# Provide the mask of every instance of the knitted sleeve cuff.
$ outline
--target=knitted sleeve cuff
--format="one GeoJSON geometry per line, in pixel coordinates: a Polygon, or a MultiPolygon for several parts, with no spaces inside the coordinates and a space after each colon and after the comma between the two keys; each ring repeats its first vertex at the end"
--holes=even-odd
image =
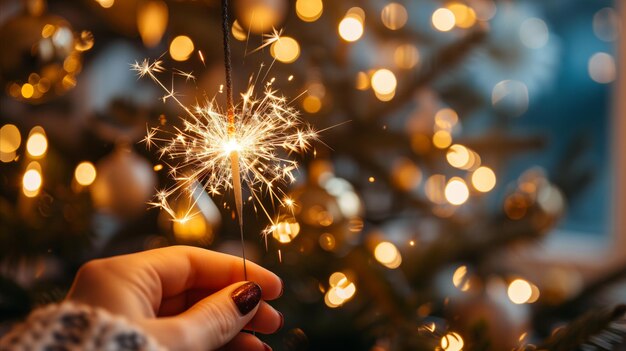
{"type": "Polygon", "coordinates": [[[70,302],[65,302],[58,304],[53,304],[42,307],[32,312],[24,323],[17,326],[6,335],[0,339],[0,351],[27,350],[73,351],[83,350],[106,351],[110,350],[137,351],[162,351],[166,350],[151,337],[140,329],[123,318],[112,314],[103,309],[70,302]]]}

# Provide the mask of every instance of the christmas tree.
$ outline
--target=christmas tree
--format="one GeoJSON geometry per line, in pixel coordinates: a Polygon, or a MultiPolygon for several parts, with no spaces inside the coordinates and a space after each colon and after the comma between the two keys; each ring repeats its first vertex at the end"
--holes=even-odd
{"type": "Polygon", "coordinates": [[[585,245],[548,248],[563,243],[618,243],[624,228],[609,223],[621,213],[612,205],[613,190],[612,129],[618,79],[620,31],[624,16],[613,1],[555,1],[429,0],[411,1],[233,0],[224,13],[221,1],[106,0],[58,1],[28,0],[0,3],[0,85],[0,335],[34,308],[63,298],[79,266],[91,259],[179,244],[241,255],[270,269],[283,278],[287,289],[274,306],[286,315],[283,331],[263,338],[277,350],[624,350],[626,337],[624,249],[599,251],[585,245]],[[244,116],[249,102],[250,116],[237,138],[251,136],[265,153],[247,159],[236,144],[243,191],[238,195],[232,158],[215,153],[194,156],[197,143],[219,144],[236,134],[216,136],[205,122],[214,114],[244,116]],[[604,265],[587,268],[582,257],[592,255],[604,265]]]}

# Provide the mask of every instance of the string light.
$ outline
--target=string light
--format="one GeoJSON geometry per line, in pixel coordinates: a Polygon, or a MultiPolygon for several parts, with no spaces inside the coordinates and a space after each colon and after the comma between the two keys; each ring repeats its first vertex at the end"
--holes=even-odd
{"type": "Polygon", "coordinates": [[[96,170],[94,166],[91,162],[85,161],[77,165],[74,173],[76,181],[83,186],[87,186],[91,184],[95,181],[96,177],[96,170]]]}
{"type": "Polygon", "coordinates": [[[397,85],[397,81],[395,75],[390,70],[386,69],[379,69],[372,75],[371,80],[371,85],[374,91],[380,94],[384,94],[384,95],[393,93],[395,90],[397,85]]]}
{"type": "Polygon", "coordinates": [[[454,332],[450,332],[442,337],[440,344],[443,350],[448,351],[461,351],[464,346],[464,342],[462,337],[458,333],[454,332]]]}
{"type": "Polygon", "coordinates": [[[174,38],[170,44],[169,51],[170,55],[174,60],[179,61],[186,61],[190,57],[194,50],[194,46],[193,42],[189,37],[184,35],[181,35],[174,38]]]}
{"type": "Polygon", "coordinates": [[[359,8],[351,8],[339,24],[338,29],[340,37],[346,41],[353,42],[361,38],[363,34],[364,28],[363,29],[364,14],[363,10],[359,8]]]}
{"type": "Polygon", "coordinates": [[[472,184],[475,189],[481,192],[489,192],[495,187],[496,183],[496,176],[494,172],[491,168],[485,166],[481,166],[474,171],[471,178],[472,184]]]}
{"type": "Polygon", "coordinates": [[[284,36],[280,36],[270,47],[270,54],[277,60],[284,63],[292,63],[299,57],[300,53],[300,47],[297,41],[290,37],[284,36]]]}
{"type": "Polygon", "coordinates": [[[46,152],[48,147],[48,143],[47,139],[45,135],[45,131],[41,127],[37,126],[32,129],[26,144],[26,148],[29,155],[36,158],[42,157],[46,152]]]}
{"type": "Polygon", "coordinates": [[[530,283],[525,280],[521,279],[516,279],[510,283],[507,292],[509,298],[513,303],[518,304],[523,304],[528,302],[531,298],[533,294],[532,288],[530,283]]]}
{"type": "Polygon", "coordinates": [[[393,2],[386,5],[383,9],[381,13],[381,19],[384,25],[388,28],[392,30],[397,30],[403,27],[406,23],[408,19],[408,15],[407,11],[404,6],[395,2],[393,2]]]}
{"type": "Polygon", "coordinates": [[[306,22],[313,22],[320,18],[323,12],[323,2],[320,0],[297,0],[295,5],[296,13],[300,19],[306,22]]]}
{"type": "Polygon", "coordinates": [[[439,8],[433,13],[432,18],[432,23],[435,28],[440,31],[445,32],[450,31],[455,25],[455,18],[454,13],[450,10],[446,8],[439,8]]]}
{"type": "Polygon", "coordinates": [[[393,269],[397,268],[401,265],[402,259],[401,255],[397,248],[393,243],[389,242],[383,241],[376,246],[374,252],[374,256],[377,261],[382,264],[388,268],[393,269]]]}
{"type": "Polygon", "coordinates": [[[448,202],[453,205],[460,205],[464,203],[468,200],[469,196],[469,191],[466,184],[464,180],[458,177],[454,177],[448,182],[445,188],[445,196],[448,202]]]}
{"type": "Polygon", "coordinates": [[[167,26],[169,14],[167,5],[164,1],[158,0],[153,0],[145,2],[140,2],[137,17],[137,25],[139,33],[145,46],[149,48],[155,47],[159,44],[167,26]]]}

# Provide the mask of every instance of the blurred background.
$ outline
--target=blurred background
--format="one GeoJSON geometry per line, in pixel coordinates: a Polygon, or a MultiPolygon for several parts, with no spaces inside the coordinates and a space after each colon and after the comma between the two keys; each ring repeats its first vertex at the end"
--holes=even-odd
{"type": "MultiPolygon", "coordinates": [[[[623,211],[626,127],[625,86],[617,87],[624,61],[623,12],[618,1],[554,0],[394,0],[232,0],[230,19],[235,99],[264,63],[279,92],[292,100],[304,121],[323,131],[310,154],[291,156],[300,163],[295,182],[284,189],[295,202],[295,211],[272,210],[277,220],[266,241],[260,233],[270,224],[249,202],[244,207],[246,253],[250,259],[272,269],[285,280],[285,295],[273,304],[285,314],[285,327],[275,335],[263,337],[275,350],[624,350],[626,323],[626,256],[626,228],[623,211]],[[275,27],[281,34],[258,51],[275,27]]],[[[63,299],[79,266],[90,259],[178,244],[193,245],[238,255],[242,250],[230,192],[213,196],[197,193],[196,216],[179,223],[150,205],[157,191],[172,185],[167,160],[141,142],[149,127],[171,130],[182,125],[185,114],[149,79],[138,79],[130,64],[161,57],[165,66],[194,74],[195,80],[166,75],[164,85],[175,85],[180,100],[189,105],[206,96],[224,104],[224,80],[220,1],[106,0],[54,1],[0,1],[0,334],[35,307],[63,299]]]]}

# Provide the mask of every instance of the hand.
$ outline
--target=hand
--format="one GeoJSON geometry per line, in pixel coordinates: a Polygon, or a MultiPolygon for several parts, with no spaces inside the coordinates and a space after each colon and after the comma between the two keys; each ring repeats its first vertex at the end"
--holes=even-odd
{"type": "Polygon", "coordinates": [[[283,319],[281,314],[264,301],[278,298],[282,293],[282,281],[273,273],[249,261],[246,265],[249,280],[255,283],[245,283],[238,280],[244,276],[241,258],[193,247],[175,246],[132,254],[91,261],[81,267],[66,298],[73,301],[104,308],[113,313],[124,316],[140,326],[170,350],[212,350],[224,346],[228,349],[239,350],[266,350],[271,349],[254,335],[241,332],[243,328],[261,333],[273,333],[282,327],[283,319]]]}

